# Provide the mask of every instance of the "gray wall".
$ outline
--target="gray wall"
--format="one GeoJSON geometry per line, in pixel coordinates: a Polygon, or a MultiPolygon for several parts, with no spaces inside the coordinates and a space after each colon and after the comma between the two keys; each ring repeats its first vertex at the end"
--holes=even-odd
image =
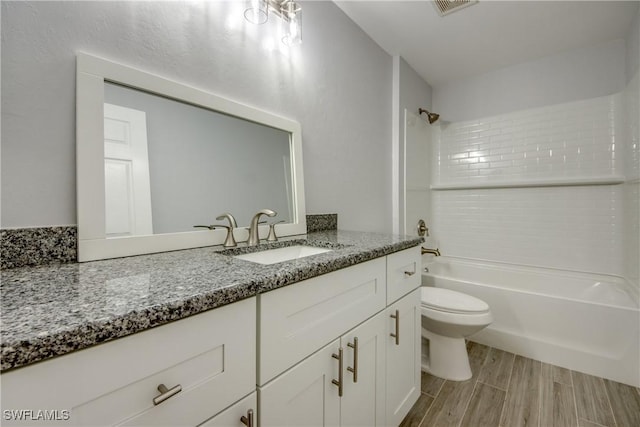
{"type": "Polygon", "coordinates": [[[640,67],[640,7],[626,38],[626,78],[628,82],[634,77],[640,67]]]}
{"type": "Polygon", "coordinates": [[[445,121],[461,121],[501,114],[514,111],[603,96],[621,91],[625,85],[625,40],[617,40],[590,47],[579,49],[500,69],[481,75],[433,87],[433,107],[445,121]]]}
{"type": "Polygon", "coordinates": [[[339,213],[340,228],[370,231],[391,231],[391,105],[392,59],[331,2],[303,2],[303,45],[287,51],[269,50],[262,41],[273,27],[265,26],[251,27],[244,23],[239,3],[213,2],[6,2],[2,1],[2,227],[15,227],[75,224],[75,53],[81,51],[152,72],[298,121],[302,124],[307,213],[339,213]]]}

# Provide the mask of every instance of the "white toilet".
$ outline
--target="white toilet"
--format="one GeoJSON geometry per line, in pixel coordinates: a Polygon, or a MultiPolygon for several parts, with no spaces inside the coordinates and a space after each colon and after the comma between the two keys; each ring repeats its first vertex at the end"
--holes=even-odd
{"type": "Polygon", "coordinates": [[[466,348],[465,338],[479,331],[487,326],[492,322],[493,318],[487,303],[475,297],[448,289],[425,286],[421,288],[422,308],[422,337],[429,342],[423,345],[422,356],[422,370],[438,377],[450,380],[459,381],[467,380],[472,376],[466,348]]]}

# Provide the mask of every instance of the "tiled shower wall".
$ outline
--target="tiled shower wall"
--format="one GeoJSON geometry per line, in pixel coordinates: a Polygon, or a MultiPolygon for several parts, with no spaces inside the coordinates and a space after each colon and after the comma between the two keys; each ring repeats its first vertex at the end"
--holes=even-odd
{"type": "Polygon", "coordinates": [[[616,152],[622,122],[622,95],[609,96],[533,109],[476,120],[445,124],[435,128],[437,149],[434,168],[434,184],[495,182],[510,183],[528,179],[605,176],[619,173],[622,166],[616,152]]]}
{"type": "Polygon", "coordinates": [[[608,96],[521,111],[483,119],[444,124],[435,129],[433,164],[433,235],[437,237],[441,252],[447,255],[573,270],[613,274],[637,277],[637,227],[638,183],[619,185],[565,185],[583,182],[624,180],[625,171],[638,170],[637,113],[632,117],[630,104],[637,103],[637,91],[634,99],[629,87],[625,92],[608,96]],[[636,147],[630,140],[635,119],[636,147]],[[438,186],[457,189],[437,190],[438,186]],[[632,232],[634,217],[636,231],[632,232]]]}

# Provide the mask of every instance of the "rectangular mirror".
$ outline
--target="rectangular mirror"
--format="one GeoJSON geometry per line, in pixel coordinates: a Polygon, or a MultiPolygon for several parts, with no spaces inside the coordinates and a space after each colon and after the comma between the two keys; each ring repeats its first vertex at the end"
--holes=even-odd
{"type": "MultiPolygon", "coordinates": [[[[214,218],[225,212],[231,212],[239,223],[234,235],[239,242],[247,239],[248,233],[246,229],[254,213],[268,207],[279,214],[270,221],[285,221],[276,228],[279,236],[302,234],[306,233],[300,128],[298,123],[155,75],[85,54],[77,54],[77,177],[79,261],[85,261],[221,244],[227,232],[223,229],[193,229],[195,225],[226,224],[214,218]]],[[[261,236],[266,236],[267,225],[261,227],[261,236]]]]}

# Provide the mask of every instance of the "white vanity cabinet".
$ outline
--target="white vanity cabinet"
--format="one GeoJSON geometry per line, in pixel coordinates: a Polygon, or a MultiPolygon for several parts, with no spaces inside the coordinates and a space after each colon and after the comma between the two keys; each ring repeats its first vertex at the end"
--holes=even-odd
{"type": "Polygon", "coordinates": [[[387,263],[387,305],[391,304],[421,285],[421,260],[420,249],[417,247],[390,254],[386,257],[387,263]]]}
{"type": "Polygon", "coordinates": [[[306,280],[298,283],[262,294],[258,296],[259,313],[259,338],[258,385],[264,385],[275,377],[365,320],[385,308],[386,282],[386,259],[382,257],[306,280]]]}
{"type": "Polygon", "coordinates": [[[312,425],[317,426],[397,426],[418,398],[420,390],[420,309],[419,248],[413,248],[270,292],[259,296],[259,394],[260,410],[259,425],[263,427],[312,425]],[[390,285],[395,285],[393,303],[387,306],[390,285]],[[389,281],[389,272],[401,271],[389,281]]]}
{"type": "Polygon", "coordinates": [[[420,394],[420,298],[419,251],[416,247],[344,268],[116,340],[17,369],[2,374],[2,425],[127,426],[261,427],[278,426],[398,426],[420,394]],[[48,411],[44,422],[37,411],[48,411]]]}
{"type": "Polygon", "coordinates": [[[255,391],[248,396],[209,420],[197,427],[257,427],[257,393],[255,391]]]}
{"type": "Polygon", "coordinates": [[[382,312],[315,353],[283,374],[259,389],[261,411],[259,420],[262,427],[301,426],[368,426],[372,427],[385,425],[385,368],[384,364],[385,350],[385,320],[382,312]]]}
{"type": "Polygon", "coordinates": [[[2,425],[62,425],[85,426],[99,425],[182,426],[197,426],[249,395],[255,393],[256,375],[256,298],[254,297],[120,339],[5,373],[1,376],[3,421],[2,425]],[[7,411],[36,410],[59,411],[61,420],[41,422],[28,416],[22,423],[7,419],[7,411]],[[167,397],[172,391],[182,390],[157,404],[153,400],[162,394],[158,389],[161,383],[167,388],[167,397]],[[69,411],[66,418],[61,411],[69,411]]]}
{"type": "Polygon", "coordinates": [[[415,288],[412,292],[387,308],[386,313],[388,335],[392,340],[387,340],[386,363],[386,416],[388,426],[398,426],[421,394],[421,373],[420,369],[421,357],[421,290],[415,288]]]}

